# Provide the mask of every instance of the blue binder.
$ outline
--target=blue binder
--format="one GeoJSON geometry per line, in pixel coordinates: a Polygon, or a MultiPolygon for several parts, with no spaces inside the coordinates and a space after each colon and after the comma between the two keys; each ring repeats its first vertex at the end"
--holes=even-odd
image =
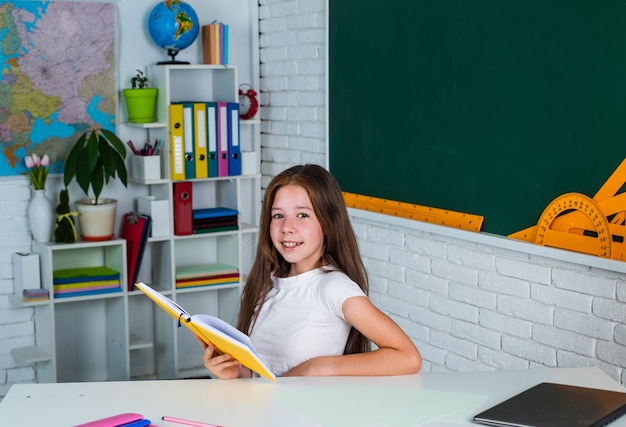
{"type": "Polygon", "coordinates": [[[237,175],[241,175],[241,161],[240,138],[240,124],[239,103],[228,103],[228,141],[229,163],[228,169],[231,176],[237,175]]]}

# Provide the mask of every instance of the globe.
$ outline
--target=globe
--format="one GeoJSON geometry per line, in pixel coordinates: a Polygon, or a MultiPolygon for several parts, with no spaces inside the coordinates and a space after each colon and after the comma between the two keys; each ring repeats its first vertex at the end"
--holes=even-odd
{"type": "Polygon", "coordinates": [[[180,51],[188,47],[194,42],[198,35],[200,26],[197,14],[193,8],[188,4],[181,0],[167,0],[159,3],[153,8],[148,17],[148,30],[151,38],[157,45],[167,50],[168,54],[171,58],[171,61],[167,61],[159,62],[159,64],[184,63],[189,63],[182,61],[176,61],[175,58],[180,51]]]}

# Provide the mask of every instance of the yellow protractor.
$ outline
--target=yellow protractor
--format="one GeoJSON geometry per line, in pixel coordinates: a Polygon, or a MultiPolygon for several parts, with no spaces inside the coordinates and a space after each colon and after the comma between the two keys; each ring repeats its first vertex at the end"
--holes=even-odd
{"type": "Polygon", "coordinates": [[[578,252],[594,255],[605,258],[611,258],[612,248],[612,238],[608,220],[596,201],[582,193],[565,193],[552,201],[542,213],[537,224],[534,242],[539,245],[571,250],[578,252]]]}

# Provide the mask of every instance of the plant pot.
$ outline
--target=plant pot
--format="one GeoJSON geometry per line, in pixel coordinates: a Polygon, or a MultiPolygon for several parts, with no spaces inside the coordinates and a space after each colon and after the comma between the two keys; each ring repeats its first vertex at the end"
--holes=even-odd
{"type": "Polygon", "coordinates": [[[102,241],[111,240],[115,234],[113,232],[115,224],[117,201],[114,199],[100,198],[97,205],[94,198],[87,198],[76,201],[76,207],[79,214],[79,221],[81,229],[81,234],[84,241],[102,241]]]}
{"type": "Polygon", "coordinates": [[[142,89],[123,89],[123,93],[126,105],[128,116],[128,121],[132,123],[149,123],[155,121],[155,116],[156,104],[158,92],[158,88],[144,88],[142,89]]]}

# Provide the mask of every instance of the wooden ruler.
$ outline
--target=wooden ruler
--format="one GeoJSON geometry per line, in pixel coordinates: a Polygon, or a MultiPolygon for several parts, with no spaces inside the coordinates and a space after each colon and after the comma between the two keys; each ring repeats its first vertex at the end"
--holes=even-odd
{"type": "Polygon", "coordinates": [[[424,222],[478,232],[481,229],[484,218],[483,216],[458,212],[437,208],[379,198],[347,192],[343,192],[344,199],[348,207],[360,209],[383,214],[396,216],[424,222]]]}

